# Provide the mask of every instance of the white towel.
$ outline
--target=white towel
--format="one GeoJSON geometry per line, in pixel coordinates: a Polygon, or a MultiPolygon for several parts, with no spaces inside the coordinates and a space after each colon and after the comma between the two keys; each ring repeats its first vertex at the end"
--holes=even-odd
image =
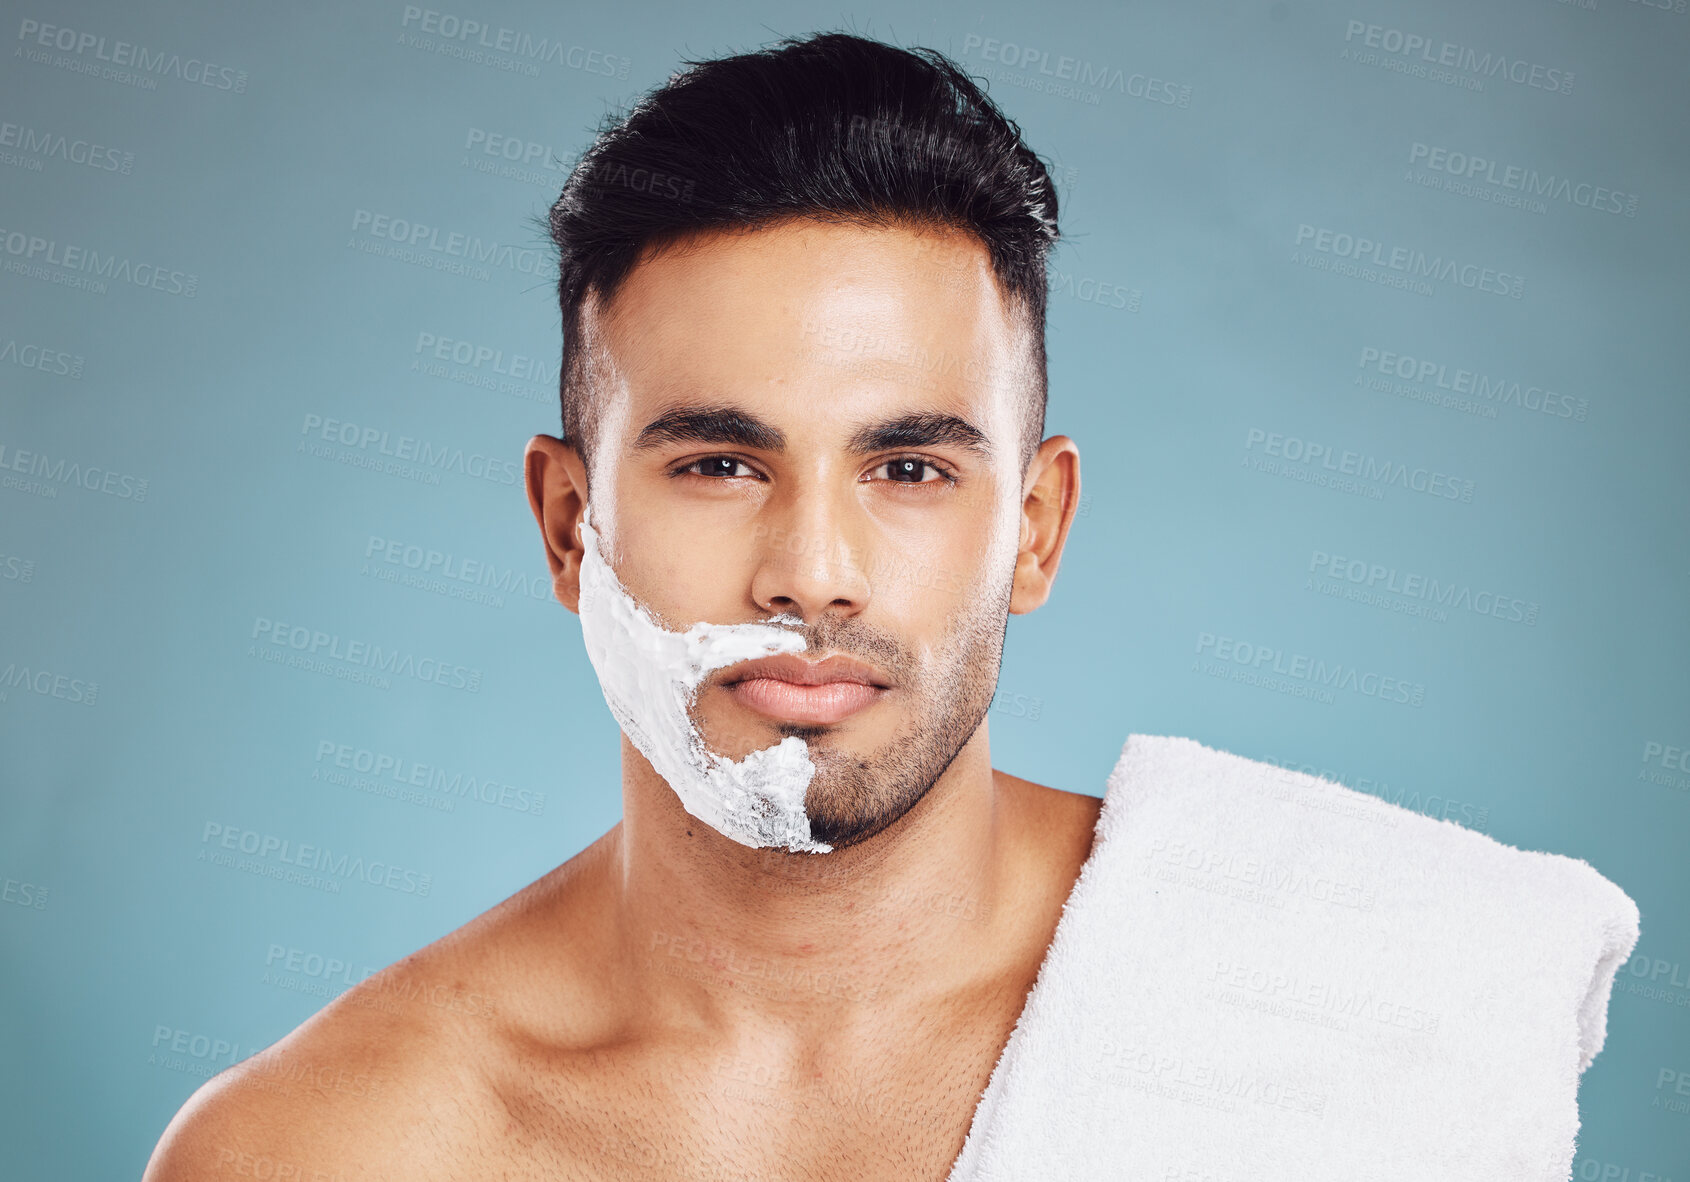
{"type": "Polygon", "coordinates": [[[1638,908],[1624,892],[1581,859],[1510,848],[1487,835],[1390,804],[1321,778],[1209,748],[1189,739],[1131,734],[1110,777],[1092,853],[1071,893],[1036,983],[983,1095],[950,1182],[1107,1179],[1140,1182],[1514,1182],[1567,1182],[1574,1157],[1579,1076],[1603,1046],[1611,982],[1639,938],[1638,908]]]}

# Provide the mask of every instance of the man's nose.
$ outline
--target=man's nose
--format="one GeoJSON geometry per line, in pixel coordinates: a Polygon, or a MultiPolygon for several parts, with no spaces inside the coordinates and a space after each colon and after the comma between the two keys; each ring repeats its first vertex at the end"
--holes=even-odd
{"type": "Polygon", "coordinates": [[[751,592],[759,607],[772,614],[794,614],[811,623],[829,610],[842,615],[858,615],[871,598],[862,530],[853,528],[847,515],[824,505],[812,505],[781,513],[771,513],[755,527],[759,548],[751,592]]]}

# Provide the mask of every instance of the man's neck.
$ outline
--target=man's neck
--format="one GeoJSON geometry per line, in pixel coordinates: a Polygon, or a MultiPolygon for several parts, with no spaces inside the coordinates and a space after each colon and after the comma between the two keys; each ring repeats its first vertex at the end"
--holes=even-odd
{"type": "Polygon", "coordinates": [[[742,847],[685,812],[674,794],[624,738],[624,819],[605,867],[612,881],[606,897],[622,947],[622,982],[659,1011],[701,1022],[724,1032],[784,1033],[798,1042],[837,1036],[843,1024],[882,1021],[892,1011],[1032,977],[1050,935],[1051,889],[1066,897],[1075,867],[1053,864],[1037,833],[1028,831],[1025,801],[1002,786],[991,767],[984,726],[909,814],[861,844],[818,855],[742,847]]]}

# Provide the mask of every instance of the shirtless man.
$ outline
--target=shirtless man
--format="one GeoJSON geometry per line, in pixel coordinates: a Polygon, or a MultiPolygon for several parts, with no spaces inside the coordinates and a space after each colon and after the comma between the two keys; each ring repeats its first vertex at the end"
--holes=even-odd
{"type": "Polygon", "coordinates": [[[585,515],[619,586],[672,633],[698,622],[776,627],[805,640],[802,650],[707,670],[688,716],[710,751],[733,761],[800,739],[813,765],[797,822],[807,835],[757,844],[694,811],[622,727],[622,821],[581,853],[463,927],[350,989],[271,1048],[209,1080],[170,1122],[147,1169],[148,1182],[212,1179],[945,1179],[1091,847],[1099,799],[1034,784],[991,768],[987,722],[1009,614],[1031,612],[1048,598],[1079,496],[1078,450],[1069,438],[1043,436],[1045,257],[1057,234],[1050,179],[1002,117],[949,64],[845,35],[827,35],[679,75],[586,155],[553,211],[566,331],[564,439],[537,435],[526,451],[526,483],[560,601],[587,622],[585,515]]]}

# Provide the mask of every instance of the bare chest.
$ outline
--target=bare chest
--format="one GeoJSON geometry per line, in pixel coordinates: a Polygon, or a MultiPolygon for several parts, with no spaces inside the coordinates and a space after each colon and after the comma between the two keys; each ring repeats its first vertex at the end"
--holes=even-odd
{"type": "Polygon", "coordinates": [[[912,1040],[818,1063],[782,1064],[754,1052],[691,1058],[659,1056],[597,1056],[592,1064],[575,1064],[549,1075],[527,1072],[525,1084],[502,1097],[507,1120],[496,1151],[511,1178],[683,1179],[711,1182],[782,1180],[790,1182],[861,1182],[929,1180],[943,1182],[962,1147],[981,1094],[1014,1018],[1007,1025],[938,1039],[912,1040]]]}

